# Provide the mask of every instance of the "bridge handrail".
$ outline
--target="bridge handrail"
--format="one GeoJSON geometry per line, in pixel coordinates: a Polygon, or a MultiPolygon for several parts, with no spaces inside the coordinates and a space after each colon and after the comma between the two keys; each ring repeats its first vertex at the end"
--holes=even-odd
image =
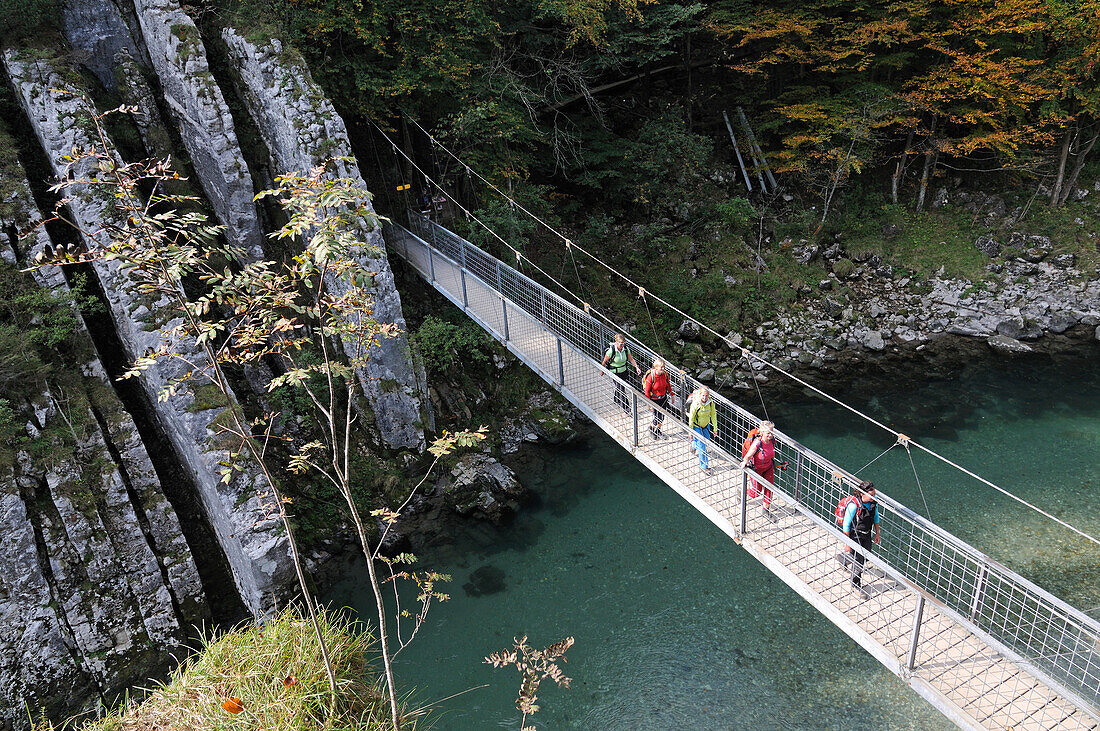
{"type": "MultiPolygon", "coordinates": [[[[1086,703],[1095,716],[1100,705],[1100,623],[1088,616],[883,493],[879,491],[883,541],[873,559],[906,585],[925,593],[963,622],[991,638],[1010,655],[1033,665],[1086,703]]],[[[598,364],[615,331],[537,282],[445,228],[410,211],[410,227],[421,235],[389,223],[392,232],[399,228],[473,276],[580,353],[598,364]]],[[[802,511],[829,526],[835,505],[859,479],[777,429],[777,459],[796,460],[794,473],[777,472],[776,488],[802,511]]],[[[714,393],[720,428],[713,444],[726,458],[739,463],[740,443],[760,419],[720,394],[714,393]]],[[[664,359],[681,405],[680,413],[665,411],[680,419],[689,393],[700,386],[700,382],[625,332],[635,356],[664,359]]]]}

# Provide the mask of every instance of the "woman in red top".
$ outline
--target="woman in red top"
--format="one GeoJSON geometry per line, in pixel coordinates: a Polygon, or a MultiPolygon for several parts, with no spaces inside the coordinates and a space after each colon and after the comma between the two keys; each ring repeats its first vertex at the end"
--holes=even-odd
{"type": "MultiPolygon", "coordinates": [[[[664,361],[660,359],[655,359],[652,368],[644,375],[643,386],[645,396],[663,409],[667,409],[672,395],[671,387],[664,361]]],[[[664,413],[657,409],[653,409],[653,421],[649,428],[651,436],[654,440],[662,439],[663,435],[661,429],[664,413]]]]}
{"type": "Polygon", "coordinates": [[[758,436],[751,444],[742,461],[742,468],[747,467],[751,461],[753,471],[767,482],[759,486],[754,479],[752,487],[763,488],[763,509],[766,516],[774,520],[770,512],[770,507],[772,492],[769,485],[774,482],[775,464],[775,445],[773,432],[774,424],[770,421],[763,421],[758,428],[758,436]]]}

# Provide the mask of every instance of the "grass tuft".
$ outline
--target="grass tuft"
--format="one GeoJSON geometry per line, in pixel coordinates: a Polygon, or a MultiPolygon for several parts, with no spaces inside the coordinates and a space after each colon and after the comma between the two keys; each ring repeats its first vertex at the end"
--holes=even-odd
{"type": "MultiPolygon", "coordinates": [[[[387,728],[387,702],[371,679],[372,673],[366,659],[375,641],[341,613],[321,611],[319,618],[331,655],[338,683],[338,693],[333,707],[319,645],[308,617],[291,606],[262,625],[248,624],[204,641],[202,648],[143,700],[128,702],[106,717],[84,724],[81,731],[148,731],[172,729],[295,731],[330,729],[373,731],[387,728]],[[243,709],[233,714],[222,705],[237,708],[231,699],[239,699],[243,709]]],[[[38,724],[35,731],[61,731],[50,724],[38,724]]]]}

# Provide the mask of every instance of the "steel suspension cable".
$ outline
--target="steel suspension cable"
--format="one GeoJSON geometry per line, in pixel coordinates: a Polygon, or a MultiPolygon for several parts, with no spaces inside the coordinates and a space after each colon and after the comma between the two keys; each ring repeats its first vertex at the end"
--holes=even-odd
{"type": "Polygon", "coordinates": [[[931,520],[931,513],[920,482],[912,455],[907,439],[903,444],[905,447],[911,465],[915,480],[925,508],[927,517],[931,520]]]}
{"type": "MultiPolygon", "coordinates": [[[[742,346],[733,344],[729,338],[657,295],[649,292],[653,299],[694,324],[741,351],[746,358],[755,359],[774,371],[783,375],[824,398],[896,437],[905,437],[902,433],[889,427],[882,422],[846,403],[790,372],[742,346]]],[[[424,132],[432,143],[438,146],[472,174],[549,231],[564,241],[569,248],[575,248],[635,289],[644,289],[641,285],[599,257],[570,239],[522,205],[458,157],[413,119],[405,117],[424,132]]],[[[1047,511],[949,459],[926,446],[906,437],[910,444],[1033,511],[1051,520],[1100,547],[1100,539],[1053,515],[1047,511]]],[[[586,312],[592,312],[618,330],[619,325],[587,303],[540,268],[528,257],[523,257],[541,274],[582,303],[586,312]]],[[[516,254],[518,262],[522,254],[456,201],[457,205],[505,246],[516,254]]],[[[414,167],[424,173],[407,154],[401,151],[414,167]]],[[[372,119],[371,124],[388,139],[390,139],[372,119]]],[[[433,180],[433,184],[446,194],[441,185],[433,180]]]]}
{"type": "Polygon", "coordinates": [[[759,381],[755,373],[755,369],[751,361],[746,356],[746,361],[748,365],[748,369],[752,378],[766,419],[770,420],[770,416],[769,416],[759,383],[759,381]]]}
{"type": "Polygon", "coordinates": [[[898,443],[896,442],[889,447],[876,457],[859,469],[852,473],[856,477],[861,472],[884,456],[892,450],[898,443]]]}

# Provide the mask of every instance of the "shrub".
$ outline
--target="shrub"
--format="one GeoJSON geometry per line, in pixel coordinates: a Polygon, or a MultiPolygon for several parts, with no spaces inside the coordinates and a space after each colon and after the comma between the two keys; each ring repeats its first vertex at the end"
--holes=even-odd
{"type": "Polygon", "coordinates": [[[738,231],[747,227],[756,217],[757,213],[751,202],[744,198],[738,197],[732,197],[716,203],[715,209],[720,219],[733,230],[738,231]]]}
{"type": "Polygon", "coordinates": [[[487,335],[470,321],[456,324],[429,315],[414,335],[414,339],[423,357],[427,370],[431,373],[438,374],[471,364],[484,364],[489,362],[489,347],[490,341],[487,335]]]}

